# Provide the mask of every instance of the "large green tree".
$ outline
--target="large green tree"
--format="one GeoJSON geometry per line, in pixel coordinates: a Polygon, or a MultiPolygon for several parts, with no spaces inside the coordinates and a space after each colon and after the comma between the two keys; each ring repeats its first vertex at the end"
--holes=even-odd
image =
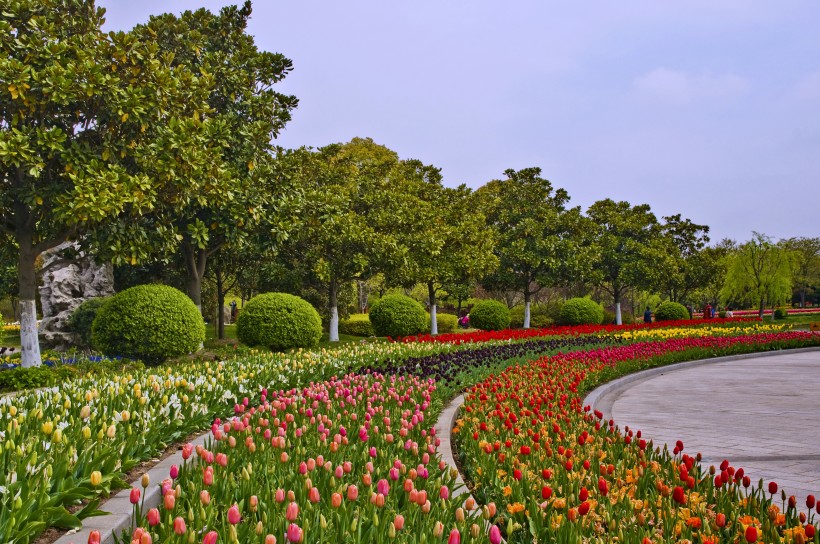
{"type": "Polygon", "coordinates": [[[494,232],[497,239],[494,250],[499,262],[498,269],[483,282],[487,287],[508,289],[522,293],[524,297],[524,327],[529,329],[531,298],[545,287],[560,285],[581,274],[585,264],[582,233],[584,224],[580,208],[568,208],[569,194],[563,189],[554,189],[551,182],[541,177],[541,168],[532,167],[517,171],[512,169],[505,170],[506,179],[492,181],[479,189],[487,222],[487,228],[494,232]]]}
{"type": "Polygon", "coordinates": [[[796,237],[783,241],[784,247],[792,252],[794,256],[793,280],[794,285],[798,292],[801,309],[805,306],[807,293],[812,286],[820,286],[820,238],[816,237],[812,238],[808,237],[796,237]]]}
{"type": "Polygon", "coordinates": [[[774,243],[766,234],[754,232],[752,239],[739,246],[731,258],[725,283],[721,294],[723,299],[742,298],[749,298],[757,303],[760,317],[762,318],[767,302],[773,306],[787,300],[791,295],[792,270],[794,257],[791,251],[782,245],[774,243]]]}
{"type": "MultiPolygon", "coordinates": [[[[186,264],[188,294],[200,308],[202,283],[209,259],[228,243],[237,248],[252,231],[266,220],[265,214],[276,214],[293,195],[281,184],[272,161],[271,141],[284,126],[297,102],[295,98],[275,91],[274,86],[292,70],[292,62],[282,55],[259,50],[247,28],[252,9],[247,0],[242,7],[228,6],[216,14],[204,9],[183,12],[180,16],[169,14],[152,17],[147,24],[136,27],[133,32],[140,40],[155,41],[160,52],[173,57],[173,66],[213,78],[214,84],[209,90],[206,107],[194,114],[198,122],[209,122],[213,130],[209,132],[212,168],[206,173],[201,193],[182,207],[173,203],[157,206],[154,216],[170,222],[174,237],[181,240],[180,248],[186,264]]],[[[279,238],[283,233],[273,233],[272,240],[279,238]]]]}
{"type": "Polygon", "coordinates": [[[474,280],[494,270],[498,262],[492,251],[494,246],[494,235],[487,231],[483,214],[472,191],[464,185],[454,188],[443,187],[438,169],[423,165],[418,161],[410,160],[402,162],[395,172],[393,187],[398,189],[399,194],[395,195],[394,202],[404,199],[406,205],[398,207],[394,222],[391,226],[399,242],[408,249],[409,262],[397,269],[387,270],[391,282],[406,285],[421,283],[426,287],[431,317],[431,334],[437,334],[437,297],[447,284],[453,285],[465,279],[474,280]]]}
{"type": "Polygon", "coordinates": [[[625,201],[617,202],[610,199],[596,201],[586,212],[592,226],[590,242],[593,249],[592,258],[593,282],[611,296],[614,304],[617,324],[622,324],[621,301],[629,289],[650,289],[658,284],[658,280],[664,270],[668,270],[671,266],[662,227],[648,205],[632,205],[625,201]]]}
{"type": "Polygon", "coordinates": [[[334,144],[312,152],[304,152],[293,156],[292,160],[298,163],[302,179],[301,187],[309,206],[305,206],[300,216],[301,223],[297,233],[291,238],[286,253],[298,253],[300,262],[309,266],[312,275],[327,288],[330,316],[329,339],[338,342],[339,292],[342,286],[351,282],[368,279],[383,269],[396,269],[407,263],[407,249],[399,243],[391,226],[403,214],[408,212],[402,208],[406,200],[399,198],[391,177],[400,162],[395,152],[368,139],[355,138],[346,144],[334,144]]]}
{"type": "Polygon", "coordinates": [[[685,302],[695,289],[705,287],[708,282],[710,273],[708,269],[707,256],[702,252],[709,240],[708,233],[710,228],[705,225],[698,225],[687,219],[682,218],[680,214],[663,217],[662,233],[666,243],[668,259],[662,261],[668,266],[659,277],[658,288],[673,302],[685,302]]]}
{"type": "MultiPolygon", "coordinates": [[[[0,228],[13,237],[17,245],[23,366],[40,365],[35,299],[36,280],[34,263],[39,254],[67,240],[79,237],[116,216],[138,216],[152,211],[164,197],[183,203],[199,190],[199,173],[209,165],[204,137],[207,127],[192,120],[192,112],[205,110],[210,77],[199,77],[173,63],[173,56],[161,54],[155,42],[139,40],[132,33],[102,33],[103,10],[89,0],[21,0],[5,4],[0,13],[0,228]],[[184,187],[178,180],[186,173],[184,187]]],[[[115,251],[136,260],[130,247],[120,246],[115,251]]]]}

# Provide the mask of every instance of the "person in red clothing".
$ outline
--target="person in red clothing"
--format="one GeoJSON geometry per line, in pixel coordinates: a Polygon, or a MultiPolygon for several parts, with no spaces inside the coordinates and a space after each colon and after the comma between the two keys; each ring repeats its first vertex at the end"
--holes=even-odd
{"type": "Polygon", "coordinates": [[[712,306],[708,302],[704,308],[703,317],[703,319],[710,319],[712,316],[712,306]]]}

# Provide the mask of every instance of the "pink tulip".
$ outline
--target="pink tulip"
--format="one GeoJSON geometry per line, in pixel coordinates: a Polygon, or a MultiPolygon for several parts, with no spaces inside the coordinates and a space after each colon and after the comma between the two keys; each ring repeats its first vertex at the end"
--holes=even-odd
{"type": "Polygon", "coordinates": [[[318,488],[314,487],[312,487],[309,492],[308,498],[310,502],[314,503],[318,503],[320,500],[320,494],[318,488]]]}
{"type": "Polygon", "coordinates": [[[139,502],[141,493],[140,489],[136,488],[132,488],[130,492],[130,500],[131,504],[136,504],[139,502]]]}
{"type": "Polygon", "coordinates": [[[492,525],[489,531],[489,540],[491,544],[500,544],[502,540],[500,529],[496,525],[492,525]]]}
{"type": "Polygon", "coordinates": [[[192,454],[193,449],[193,445],[189,443],[186,444],[182,446],[182,454],[183,460],[186,460],[190,458],[192,454]]]}
{"type": "Polygon", "coordinates": [[[297,543],[301,541],[302,537],[302,530],[297,524],[292,523],[288,525],[287,534],[287,538],[290,542],[297,543]]]}
{"type": "Polygon", "coordinates": [[[268,534],[265,538],[264,544],[276,544],[276,538],[274,535],[268,534]]]}
{"type": "Polygon", "coordinates": [[[354,485],[350,485],[347,489],[347,496],[348,500],[352,501],[356,501],[358,497],[358,488],[354,485]]]}
{"type": "Polygon", "coordinates": [[[241,519],[241,515],[239,511],[238,506],[235,504],[229,508],[228,513],[228,519],[229,523],[235,525],[239,523],[241,519]]]}
{"type": "Polygon", "coordinates": [[[402,529],[404,526],[405,521],[404,517],[400,514],[397,514],[395,518],[393,523],[394,527],[397,531],[402,529]]]}
{"type": "Polygon", "coordinates": [[[386,479],[380,479],[377,483],[377,492],[386,496],[389,492],[389,485],[386,479]]]}
{"type": "Polygon", "coordinates": [[[170,476],[172,479],[176,479],[178,477],[179,473],[179,469],[177,465],[172,465],[170,468],[170,476]]]}
{"type": "Polygon", "coordinates": [[[460,544],[460,534],[458,530],[457,529],[453,529],[450,534],[449,538],[448,539],[448,544],[460,544]]]}
{"type": "Polygon", "coordinates": [[[297,502],[291,502],[287,505],[286,512],[286,519],[291,522],[295,521],[298,517],[299,513],[299,508],[297,502]]]}
{"type": "Polygon", "coordinates": [[[449,499],[449,488],[446,486],[442,486],[440,489],[440,499],[445,500],[449,499]]]}
{"type": "Polygon", "coordinates": [[[218,539],[218,533],[215,531],[210,531],[204,536],[203,540],[203,544],[216,544],[216,543],[218,539]]]}
{"type": "Polygon", "coordinates": [[[149,526],[157,526],[160,522],[160,514],[158,508],[152,508],[147,512],[146,516],[149,526]]]}
{"type": "Polygon", "coordinates": [[[214,474],[213,476],[213,472],[209,467],[204,471],[203,476],[203,481],[204,485],[209,486],[213,484],[214,474]]]}
{"type": "Polygon", "coordinates": [[[186,530],[186,525],[184,519],[178,516],[174,520],[173,527],[175,534],[180,535],[185,534],[186,530]]]}
{"type": "Polygon", "coordinates": [[[285,493],[283,489],[277,489],[275,493],[275,502],[280,503],[284,502],[285,498],[285,493]]]}

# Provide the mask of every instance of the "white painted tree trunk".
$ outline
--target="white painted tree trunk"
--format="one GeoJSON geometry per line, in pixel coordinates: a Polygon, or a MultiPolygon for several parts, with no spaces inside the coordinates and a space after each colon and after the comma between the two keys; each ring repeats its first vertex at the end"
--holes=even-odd
{"type": "Polygon", "coordinates": [[[438,335],[437,320],[437,305],[433,304],[430,309],[431,321],[431,335],[438,335]]]}
{"type": "Polygon", "coordinates": [[[20,300],[21,324],[20,332],[22,353],[22,367],[32,367],[41,365],[41,357],[38,336],[37,321],[36,304],[35,300],[20,300]]]}
{"type": "Polygon", "coordinates": [[[531,304],[529,300],[525,301],[524,313],[524,317],[523,328],[526,329],[530,328],[531,312],[531,304]]]}
{"type": "Polygon", "coordinates": [[[330,316],[329,335],[329,341],[334,342],[339,342],[339,325],[338,306],[335,305],[330,307],[331,318],[330,316]]]}
{"type": "Polygon", "coordinates": [[[619,301],[615,306],[616,325],[622,325],[621,303],[619,301]]]}

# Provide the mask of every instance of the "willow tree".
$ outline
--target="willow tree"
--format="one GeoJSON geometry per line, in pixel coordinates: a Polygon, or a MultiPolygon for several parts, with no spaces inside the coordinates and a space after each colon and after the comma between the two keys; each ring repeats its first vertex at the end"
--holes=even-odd
{"type": "Polygon", "coordinates": [[[761,233],[753,232],[753,238],[745,243],[740,245],[730,258],[728,272],[721,295],[722,299],[751,299],[757,304],[760,318],[762,318],[767,303],[773,306],[789,299],[791,295],[792,273],[794,262],[794,254],[784,245],[774,243],[771,238],[761,233]]]}
{"type": "MultiPolygon", "coordinates": [[[[88,0],[21,0],[6,4],[0,12],[0,139],[0,228],[13,237],[17,246],[23,366],[41,364],[36,321],[35,291],[36,287],[35,261],[41,253],[69,239],[75,239],[117,216],[138,216],[154,210],[163,195],[183,204],[198,188],[199,172],[209,164],[202,126],[192,120],[192,112],[206,109],[207,89],[213,81],[207,76],[198,77],[184,68],[173,66],[173,56],[161,54],[155,42],[139,40],[132,33],[102,33],[104,11],[88,0]],[[187,173],[184,186],[179,186],[179,173],[187,173]]],[[[137,261],[136,250],[123,246],[114,249],[130,260],[137,261]]]]}

